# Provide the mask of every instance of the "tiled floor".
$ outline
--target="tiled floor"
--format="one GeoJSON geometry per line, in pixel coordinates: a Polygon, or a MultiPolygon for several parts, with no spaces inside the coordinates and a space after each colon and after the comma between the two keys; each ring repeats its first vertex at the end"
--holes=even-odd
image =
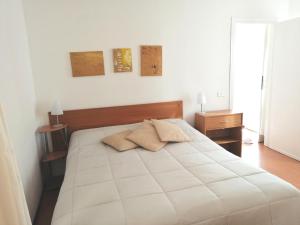
{"type": "MultiPolygon", "coordinates": [[[[251,164],[262,168],[277,176],[278,176],[294,185],[295,186],[300,189],[300,162],[279,153],[275,151],[270,149],[262,144],[255,143],[251,144],[243,144],[242,157],[246,162],[251,164]]],[[[42,197],[39,209],[35,221],[35,225],[51,225],[51,219],[54,208],[58,195],[58,190],[53,191],[49,191],[44,193],[42,197]]]]}

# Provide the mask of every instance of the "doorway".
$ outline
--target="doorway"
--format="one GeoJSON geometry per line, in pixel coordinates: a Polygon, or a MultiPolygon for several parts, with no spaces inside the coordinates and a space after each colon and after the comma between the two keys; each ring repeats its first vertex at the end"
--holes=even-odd
{"type": "Polygon", "coordinates": [[[264,74],[266,61],[265,63],[267,50],[268,30],[268,23],[234,22],[232,23],[231,44],[231,60],[230,83],[230,108],[235,111],[243,112],[243,121],[244,125],[243,138],[244,142],[249,144],[252,143],[259,142],[259,136],[262,123],[261,123],[263,91],[264,74]]]}

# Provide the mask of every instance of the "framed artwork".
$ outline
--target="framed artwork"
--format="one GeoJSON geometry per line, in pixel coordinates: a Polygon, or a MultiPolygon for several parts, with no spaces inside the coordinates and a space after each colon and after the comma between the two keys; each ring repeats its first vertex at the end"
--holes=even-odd
{"type": "Polygon", "coordinates": [[[158,46],[148,45],[150,46],[143,45],[145,46],[141,46],[140,50],[141,58],[141,75],[144,76],[161,76],[162,74],[162,46],[158,46]]]}
{"type": "Polygon", "coordinates": [[[116,48],[118,49],[113,49],[113,58],[114,72],[132,72],[132,58],[131,49],[129,48],[116,48]]]}
{"type": "Polygon", "coordinates": [[[92,51],[88,52],[71,52],[70,55],[72,69],[72,73],[73,77],[90,76],[105,75],[104,66],[103,51],[92,51]]]}

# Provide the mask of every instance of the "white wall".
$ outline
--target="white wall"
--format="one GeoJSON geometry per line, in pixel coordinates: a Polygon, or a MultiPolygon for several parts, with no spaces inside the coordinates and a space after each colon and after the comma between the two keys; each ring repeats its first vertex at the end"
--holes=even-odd
{"type": "Polygon", "coordinates": [[[300,127],[300,103],[299,99],[300,95],[300,66],[299,62],[300,54],[300,28],[300,19],[296,19],[279,23],[274,27],[274,29],[273,59],[271,72],[271,77],[270,96],[268,113],[267,117],[268,121],[266,128],[265,144],[271,148],[297,159],[300,160],[300,147],[299,143],[300,127]]]}
{"type": "Polygon", "coordinates": [[[127,0],[92,0],[82,1],[60,0],[46,1],[24,0],[34,73],[35,89],[31,70],[28,47],[21,0],[0,0],[0,102],[4,104],[9,133],[16,153],[30,211],[33,217],[36,210],[41,190],[39,163],[39,155],[34,134],[37,126],[36,114],[42,119],[39,123],[46,122],[46,113],[49,109],[53,100],[57,98],[61,100],[65,109],[127,104],[179,99],[184,99],[186,116],[191,121],[196,108],[194,104],[196,93],[202,89],[208,97],[207,109],[219,109],[228,107],[229,93],[230,17],[249,18],[285,18],[289,9],[285,0],[227,0],[191,0],[165,1],[127,0]],[[68,53],[74,51],[97,50],[105,50],[106,77],[72,78],[68,53]],[[161,44],[164,48],[164,75],[160,77],[147,78],[139,76],[139,62],[138,47],[142,44],[161,44]],[[111,49],[118,47],[132,47],[134,72],[129,74],[112,74],[111,49]],[[225,98],[216,98],[217,91],[223,91],[225,98]]]}
{"type": "Polygon", "coordinates": [[[18,162],[26,197],[32,218],[37,208],[41,191],[41,182],[40,175],[39,160],[35,136],[36,124],[35,107],[36,103],[32,72],[31,70],[30,59],[23,12],[22,4],[20,0],[1,0],[0,3],[0,89],[0,103],[3,104],[5,117],[9,134],[18,162]]]}
{"type": "Polygon", "coordinates": [[[289,0],[290,4],[289,9],[289,13],[290,17],[300,17],[300,1],[298,0],[289,0]]]}
{"type": "Polygon", "coordinates": [[[288,10],[287,1],[283,0],[213,0],[163,0],[126,0],[96,0],[78,1],[62,0],[46,1],[24,0],[25,6],[26,21],[28,26],[31,51],[38,103],[38,116],[47,122],[46,113],[55,99],[61,100],[64,109],[97,107],[183,99],[185,106],[185,116],[189,121],[193,120],[194,112],[200,107],[195,105],[196,93],[202,90],[206,93],[208,101],[207,108],[211,110],[228,108],[229,98],[230,25],[231,17],[248,18],[277,18],[286,17],[288,10]],[[99,77],[72,78],[69,56],[69,51],[87,51],[89,50],[104,50],[106,76],[99,77]],[[139,72],[139,48],[140,44],[163,44],[163,69],[164,73],[162,77],[140,77],[139,72]],[[133,54],[133,73],[113,74],[111,48],[126,47],[132,48],[133,54]],[[223,92],[225,97],[217,98],[217,91],[223,92]]]}

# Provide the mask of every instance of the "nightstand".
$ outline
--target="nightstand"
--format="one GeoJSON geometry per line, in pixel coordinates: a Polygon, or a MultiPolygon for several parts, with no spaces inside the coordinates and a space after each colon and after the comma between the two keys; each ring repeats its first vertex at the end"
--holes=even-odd
{"type": "Polygon", "coordinates": [[[46,190],[50,190],[60,188],[64,176],[63,175],[55,176],[53,175],[52,168],[52,164],[57,161],[64,161],[67,155],[68,139],[68,134],[67,125],[64,124],[60,126],[54,126],[48,125],[40,127],[38,130],[42,137],[42,141],[44,144],[43,149],[44,147],[44,152],[43,156],[41,160],[42,168],[42,172],[44,185],[44,189],[46,190]],[[53,133],[56,133],[62,137],[60,138],[64,140],[65,149],[58,149],[60,150],[55,149],[54,148],[52,152],[49,151],[49,145],[48,136],[53,133]]]}
{"type": "Polygon", "coordinates": [[[196,129],[230,152],[240,157],[241,156],[242,140],[243,117],[243,113],[239,113],[233,112],[229,110],[224,110],[220,111],[214,111],[203,113],[196,113],[195,118],[195,125],[196,129]]]}

